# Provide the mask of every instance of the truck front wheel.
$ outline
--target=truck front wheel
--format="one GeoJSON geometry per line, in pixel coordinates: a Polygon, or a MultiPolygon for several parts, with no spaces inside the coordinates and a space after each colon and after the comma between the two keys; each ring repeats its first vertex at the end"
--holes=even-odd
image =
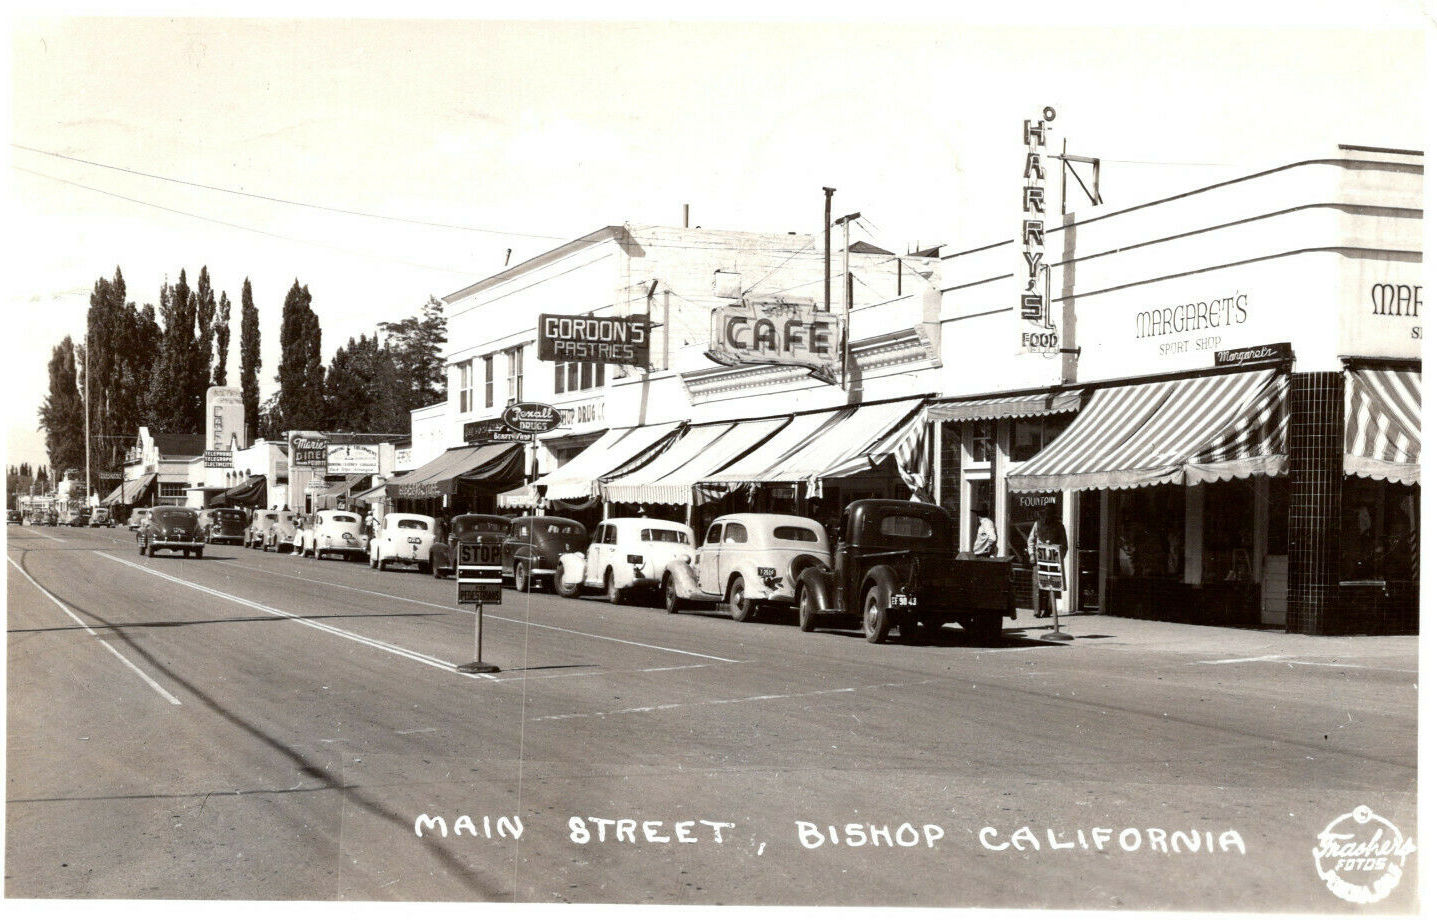
{"type": "Polygon", "coordinates": [[[818,619],[817,605],[813,593],[807,585],[801,585],[799,590],[798,607],[798,626],[802,632],[812,632],[817,625],[818,619]]]}
{"type": "Polygon", "coordinates": [[[892,621],[887,606],[887,594],[880,586],[874,585],[868,590],[863,611],[863,628],[866,642],[874,644],[883,643],[889,633],[892,621]]]}

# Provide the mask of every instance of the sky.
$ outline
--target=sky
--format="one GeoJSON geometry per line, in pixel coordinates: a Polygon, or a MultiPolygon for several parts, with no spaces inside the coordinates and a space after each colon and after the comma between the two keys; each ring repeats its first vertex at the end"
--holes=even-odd
{"type": "MultiPolygon", "coordinates": [[[[538,4],[531,22],[446,18],[460,9],[411,2],[405,13],[426,19],[227,19],[221,6],[204,18],[56,16],[52,10],[10,20],[7,316],[5,390],[7,464],[46,461],[36,422],[52,347],[66,335],[81,337],[92,284],[122,268],[132,301],[156,303],[164,281],[208,267],[214,285],[235,302],[229,383],[238,384],[238,291],[249,277],[262,320],[262,394],[274,391],[282,300],[294,279],[309,287],[323,330],[324,361],[343,343],[503,268],[600,227],[620,223],[681,225],[686,203],[694,225],[725,229],[822,233],[822,186],[835,186],[834,215],[862,211],[862,236],[895,251],[917,243],[964,248],[1011,237],[1019,201],[1021,121],[1055,108],[1052,146],[1101,159],[1105,203],[1138,202],[1352,144],[1423,149],[1431,85],[1423,48],[1433,29],[1418,3],[1205,4],[1200,23],[1137,7],[1041,2],[981,14],[905,5],[899,20],[840,19],[842,5],[726,4],[727,19],[666,21],[662,6],[612,7],[622,21],[577,20],[538,4]]],[[[323,9],[302,3],[246,5],[247,16],[318,15],[323,9]]],[[[92,4],[69,13],[115,12],[92,4]]]]}

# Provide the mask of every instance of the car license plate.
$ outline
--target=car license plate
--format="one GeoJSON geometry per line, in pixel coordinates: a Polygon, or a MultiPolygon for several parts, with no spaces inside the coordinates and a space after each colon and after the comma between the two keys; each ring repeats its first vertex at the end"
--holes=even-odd
{"type": "Polygon", "coordinates": [[[893,607],[916,607],[918,603],[916,595],[903,593],[894,593],[890,598],[890,605],[893,607]]]}
{"type": "Polygon", "coordinates": [[[422,539],[416,536],[412,536],[407,539],[410,544],[417,545],[421,543],[422,539]]]}

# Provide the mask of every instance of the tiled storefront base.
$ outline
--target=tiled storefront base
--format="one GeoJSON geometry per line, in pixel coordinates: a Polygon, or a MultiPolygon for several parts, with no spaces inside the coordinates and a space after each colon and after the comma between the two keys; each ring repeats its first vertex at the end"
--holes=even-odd
{"type": "Polygon", "coordinates": [[[1312,634],[1333,634],[1345,632],[1339,608],[1338,577],[1344,424],[1344,384],[1342,372],[1310,372],[1291,375],[1288,445],[1290,500],[1288,543],[1287,627],[1290,632],[1312,634]]]}
{"type": "Polygon", "coordinates": [[[1332,628],[1325,634],[1416,634],[1419,627],[1418,584],[1407,581],[1359,581],[1339,584],[1335,619],[1331,620],[1332,628]]]}
{"type": "Polygon", "coordinates": [[[1118,577],[1108,579],[1106,613],[1117,616],[1192,624],[1235,627],[1256,626],[1260,623],[1260,587],[1255,584],[1221,584],[1206,586],[1196,586],[1165,578],[1118,577]]]}

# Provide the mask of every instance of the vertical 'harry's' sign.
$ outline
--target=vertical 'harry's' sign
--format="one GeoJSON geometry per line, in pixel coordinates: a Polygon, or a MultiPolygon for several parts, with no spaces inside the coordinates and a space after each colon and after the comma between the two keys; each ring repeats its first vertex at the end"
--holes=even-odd
{"type": "Polygon", "coordinates": [[[1046,128],[1057,117],[1053,107],[1044,107],[1042,118],[1035,121],[1025,120],[1023,134],[1026,147],[1023,175],[1022,212],[1021,231],[1019,239],[1022,264],[1017,275],[1021,283],[1018,317],[1020,341],[1020,354],[1051,354],[1059,348],[1056,326],[1052,323],[1047,295],[1047,267],[1044,261],[1045,238],[1046,190],[1043,156],[1046,146],[1046,128]]]}

